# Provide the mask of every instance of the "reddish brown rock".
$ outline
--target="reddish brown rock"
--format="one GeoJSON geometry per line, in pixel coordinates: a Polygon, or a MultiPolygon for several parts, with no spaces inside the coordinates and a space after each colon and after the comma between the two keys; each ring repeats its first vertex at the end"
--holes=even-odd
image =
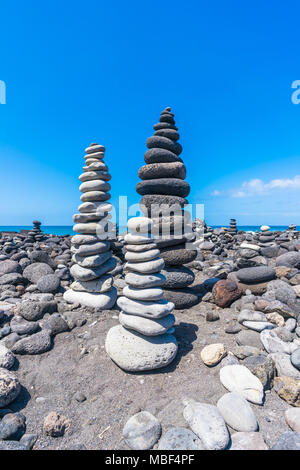
{"type": "Polygon", "coordinates": [[[212,291],[213,297],[215,302],[218,306],[223,308],[228,307],[236,300],[241,297],[242,291],[236,282],[228,279],[226,280],[221,280],[217,282],[214,286],[212,291]]]}

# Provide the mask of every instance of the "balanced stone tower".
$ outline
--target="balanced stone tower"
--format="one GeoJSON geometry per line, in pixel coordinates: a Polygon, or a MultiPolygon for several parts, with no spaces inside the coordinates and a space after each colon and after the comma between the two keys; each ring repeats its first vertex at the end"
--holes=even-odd
{"type": "Polygon", "coordinates": [[[103,160],[105,149],[102,145],[92,144],[86,149],[84,173],[78,178],[82,183],[79,188],[82,193],[81,200],[82,202],[78,209],[79,213],[74,215],[73,219],[75,224],[73,229],[77,234],[72,237],[72,259],[74,263],[70,271],[75,280],[72,284],[70,289],[65,292],[64,298],[67,302],[80,304],[84,306],[95,308],[102,310],[112,308],[116,302],[117,292],[113,285],[113,276],[108,273],[116,267],[116,261],[112,256],[109,239],[113,237],[112,224],[109,220],[112,207],[107,201],[111,198],[109,192],[111,187],[108,182],[111,178],[108,169],[103,160]]]}
{"type": "Polygon", "coordinates": [[[238,232],[236,224],[236,219],[231,219],[230,221],[230,225],[228,229],[228,233],[229,232],[233,234],[236,234],[238,232]]]}
{"type": "Polygon", "coordinates": [[[160,252],[149,232],[153,222],[145,217],[137,217],[129,220],[128,225],[129,233],[125,236],[126,250],[125,257],[127,261],[124,268],[126,272],[125,280],[127,285],[123,288],[123,296],[119,297],[117,303],[121,310],[119,317],[120,324],[110,329],[107,336],[105,345],[107,353],[119,367],[127,371],[142,371],[156,369],[167,366],[175,358],[178,347],[176,339],[172,334],[174,330],[175,316],[171,313],[174,309],[174,304],[163,299],[163,288],[165,278],[161,271],[164,266],[164,262],[160,257],[160,252]]]}
{"type": "Polygon", "coordinates": [[[40,227],[41,227],[41,222],[36,220],[35,220],[32,222],[34,227],[33,228],[32,230],[28,232],[28,235],[32,240],[37,241],[42,241],[44,238],[44,236],[40,227]]]}
{"type": "Polygon", "coordinates": [[[176,309],[188,308],[198,303],[198,295],[187,288],[194,282],[194,273],[183,265],[193,261],[197,255],[197,249],[187,249],[186,244],[196,238],[192,231],[192,225],[189,212],[185,211],[184,206],[189,203],[186,198],[190,191],[190,185],[185,181],[186,173],[186,168],[180,156],[183,147],[177,142],[179,138],[178,129],[175,125],[174,115],[170,108],[166,108],[161,114],[159,123],[154,125],[155,134],[147,140],[148,150],[145,154],[144,159],[147,164],[141,167],[138,174],[142,181],[138,183],[136,188],[138,193],[143,196],[140,202],[140,206],[143,213],[153,220],[153,232],[155,240],[165,264],[164,274],[166,278],[165,287],[165,299],[169,300],[174,303],[176,309]]]}

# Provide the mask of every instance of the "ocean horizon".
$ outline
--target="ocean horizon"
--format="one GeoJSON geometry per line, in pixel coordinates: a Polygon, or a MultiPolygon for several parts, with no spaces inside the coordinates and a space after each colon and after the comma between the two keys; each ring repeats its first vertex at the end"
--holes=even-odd
{"type": "MultiPolygon", "coordinates": [[[[65,225],[56,226],[52,226],[42,225],[41,230],[46,234],[51,234],[60,236],[69,235],[75,235],[75,232],[73,230],[73,226],[65,225]]],[[[30,230],[34,227],[31,225],[29,226],[0,226],[0,232],[19,232],[22,230],[30,230]]],[[[243,226],[241,225],[236,227],[240,230],[247,232],[251,231],[255,232],[260,230],[261,225],[249,225],[243,226]]],[[[283,231],[288,229],[288,225],[270,225],[270,231],[283,231]]],[[[220,228],[226,225],[208,225],[213,228],[220,228]]],[[[119,229],[119,233],[123,233],[126,231],[126,227],[122,227],[119,229]]],[[[296,226],[296,230],[300,230],[300,226],[296,226]]]]}

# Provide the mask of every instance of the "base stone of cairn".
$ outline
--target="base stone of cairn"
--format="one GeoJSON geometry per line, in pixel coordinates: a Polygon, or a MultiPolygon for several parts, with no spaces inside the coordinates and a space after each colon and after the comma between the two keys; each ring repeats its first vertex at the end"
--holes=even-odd
{"type": "Polygon", "coordinates": [[[120,324],[110,329],[107,336],[105,346],[107,353],[114,362],[122,369],[128,371],[141,371],[157,369],[167,366],[175,358],[178,348],[176,338],[172,335],[175,318],[173,314],[174,304],[163,299],[164,292],[162,287],[166,279],[161,272],[165,262],[160,258],[160,252],[148,231],[152,223],[147,217],[138,217],[129,220],[128,225],[129,233],[125,236],[126,250],[125,258],[127,262],[124,268],[126,272],[125,280],[127,284],[123,290],[123,296],[119,297],[117,303],[121,310],[119,317],[120,324]]]}
{"type": "Polygon", "coordinates": [[[236,234],[238,232],[236,224],[236,219],[231,219],[230,221],[230,225],[228,229],[228,232],[234,234],[236,234]]]}
{"type": "Polygon", "coordinates": [[[182,266],[191,262],[197,257],[197,249],[186,249],[186,243],[192,241],[195,237],[192,232],[192,226],[189,212],[184,211],[184,205],[188,204],[187,197],[190,191],[190,185],[185,181],[186,173],[186,168],[180,156],[183,147],[177,142],[179,138],[178,129],[175,125],[174,114],[172,114],[170,108],[166,108],[161,114],[159,123],[154,125],[155,134],[147,140],[148,150],[145,154],[144,159],[147,164],[141,167],[138,174],[142,181],[137,184],[136,190],[142,197],[140,204],[141,209],[145,216],[152,217],[155,240],[165,264],[164,274],[166,278],[165,287],[165,298],[174,303],[176,309],[188,308],[198,303],[198,295],[188,288],[193,283],[194,275],[192,271],[182,266]],[[170,207],[175,207],[174,215],[170,213],[170,207]]]}
{"type": "Polygon", "coordinates": [[[117,292],[113,285],[113,277],[108,273],[116,267],[116,261],[112,256],[109,239],[113,236],[110,212],[113,207],[107,202],[110,198],[110,186],[108,182],[111,178],[108,169],[103,160],[105,148],[97,144],[92,144],[86,149],[84,173],[78,178],[82,183],[79,188],[82,193],[81,199],[82,203],[78,208],[79,213],[73,216],[74,224],[73,230],[78,234],[72,237],[72,246],[71,250],[73,254],[72,260],[74,263],[70,271],[74,279],[70,289],[65,292],[63,299],[70,303],[78,303],[84,306],[102,310],[112,308],[116,302],[117,292]]]}

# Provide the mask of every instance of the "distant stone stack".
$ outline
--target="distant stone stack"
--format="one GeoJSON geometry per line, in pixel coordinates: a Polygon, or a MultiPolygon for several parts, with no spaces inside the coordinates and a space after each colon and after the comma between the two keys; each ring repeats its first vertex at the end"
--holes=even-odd
{"type": "Polygon", "coordinates": [[[34,221],[33,222],[33,226],[34,226],[32,230],[28,232],[28,237],[35,241],[42,241],[44,238],[44,236],[41,230],[41,222],[36,220],[34,221]]]}
{"type": "Polygon", "coordinates": [[[230,221],[230,225],[228,229],[228,232],[234,234],[236,234],[238,232],[236,224],[236,219],[231,219],[230,221]]]}
{"type": "Polygon", "coordinates": [[[116,267],[116,261],[112,256],[109,239],[113,237],[113,225],[109,220],[112,207],[107,201],[111,198],[109,192],[111,187],[108,182],[111,178],[108,169],[103,160],[105,149],[102,145],[92,144],[86,149],[84,173],[78,178],[82,183],[79,188],[82,193],[81,199],[82,203],[78,209],[80,214],[74,214],[73,219],[75,224],[73,229],[77,234],[72,239],[73,266],[70,271],[75,280],[72,284],[70,289],[65,292],[64,299],[68,302],[102,310],[112,308],[116,302],[117,292],[113,285],[113,276],[108,273],[116,267]]]}
{"type": "Polygon", "coordinates": [[[294,224],[290,224],[289,228],[288,226],[288,231],[294,231],[292,232],[296,231],[296,225],[294,224]]]}
{"type": "Polygon", "coordinates": [[[170,108],[166,108],[161,114],[159,123],[154,125],[155,134],[147,140],[148,151],[144,155],[146,165],[141,167],[138,174],[142,181],[137,184],[137,192],[143,196],[140,202],[141,209],[146,216],[151,217],[153,224],[153,232],[155,236],[155,240],[166,265],[164,273],[166,277],[165,290],[165,298],[173,302],[176,308],[188,308],[198,303],[198,296],[187,287],[193,283],[194,275],[192,271],[182,266],[193,261],[197,255],[197,249],[186,249],[186,243],[194,239],[189,212],[184,211],[184,205],[188,204],[187,197],[190,191],[190,185],[185,181],[186,169],[181,158],[182,146],[177,142],[179,138],[178,129],[175,125],[174,116],[171,112],[170,108]]]}
{"type": "Polygon", "coordinates": [[[138,217],[129,220],[128,225],[129,233],[125,236],[126,248],[125,257],[127,261],[125,267],[126,275],[125,280],[127,284],[117,302],[121,310],[119,317],[120,325],[111,328],[107,335],[105,347],[108,354],[119,367],[127,371],[140,371],[156,369],[166,366],[175,358],[178,347],[175,337],[171,334],[174,330],[175,316],[171,313],[174,309],[174,304],[163,299],[164,292],[162,288],[166,279],[160,270],[164,267],[164,261],[159,257],[160,252],[149,232],[153,222],[145,217],[138,217]]]}

